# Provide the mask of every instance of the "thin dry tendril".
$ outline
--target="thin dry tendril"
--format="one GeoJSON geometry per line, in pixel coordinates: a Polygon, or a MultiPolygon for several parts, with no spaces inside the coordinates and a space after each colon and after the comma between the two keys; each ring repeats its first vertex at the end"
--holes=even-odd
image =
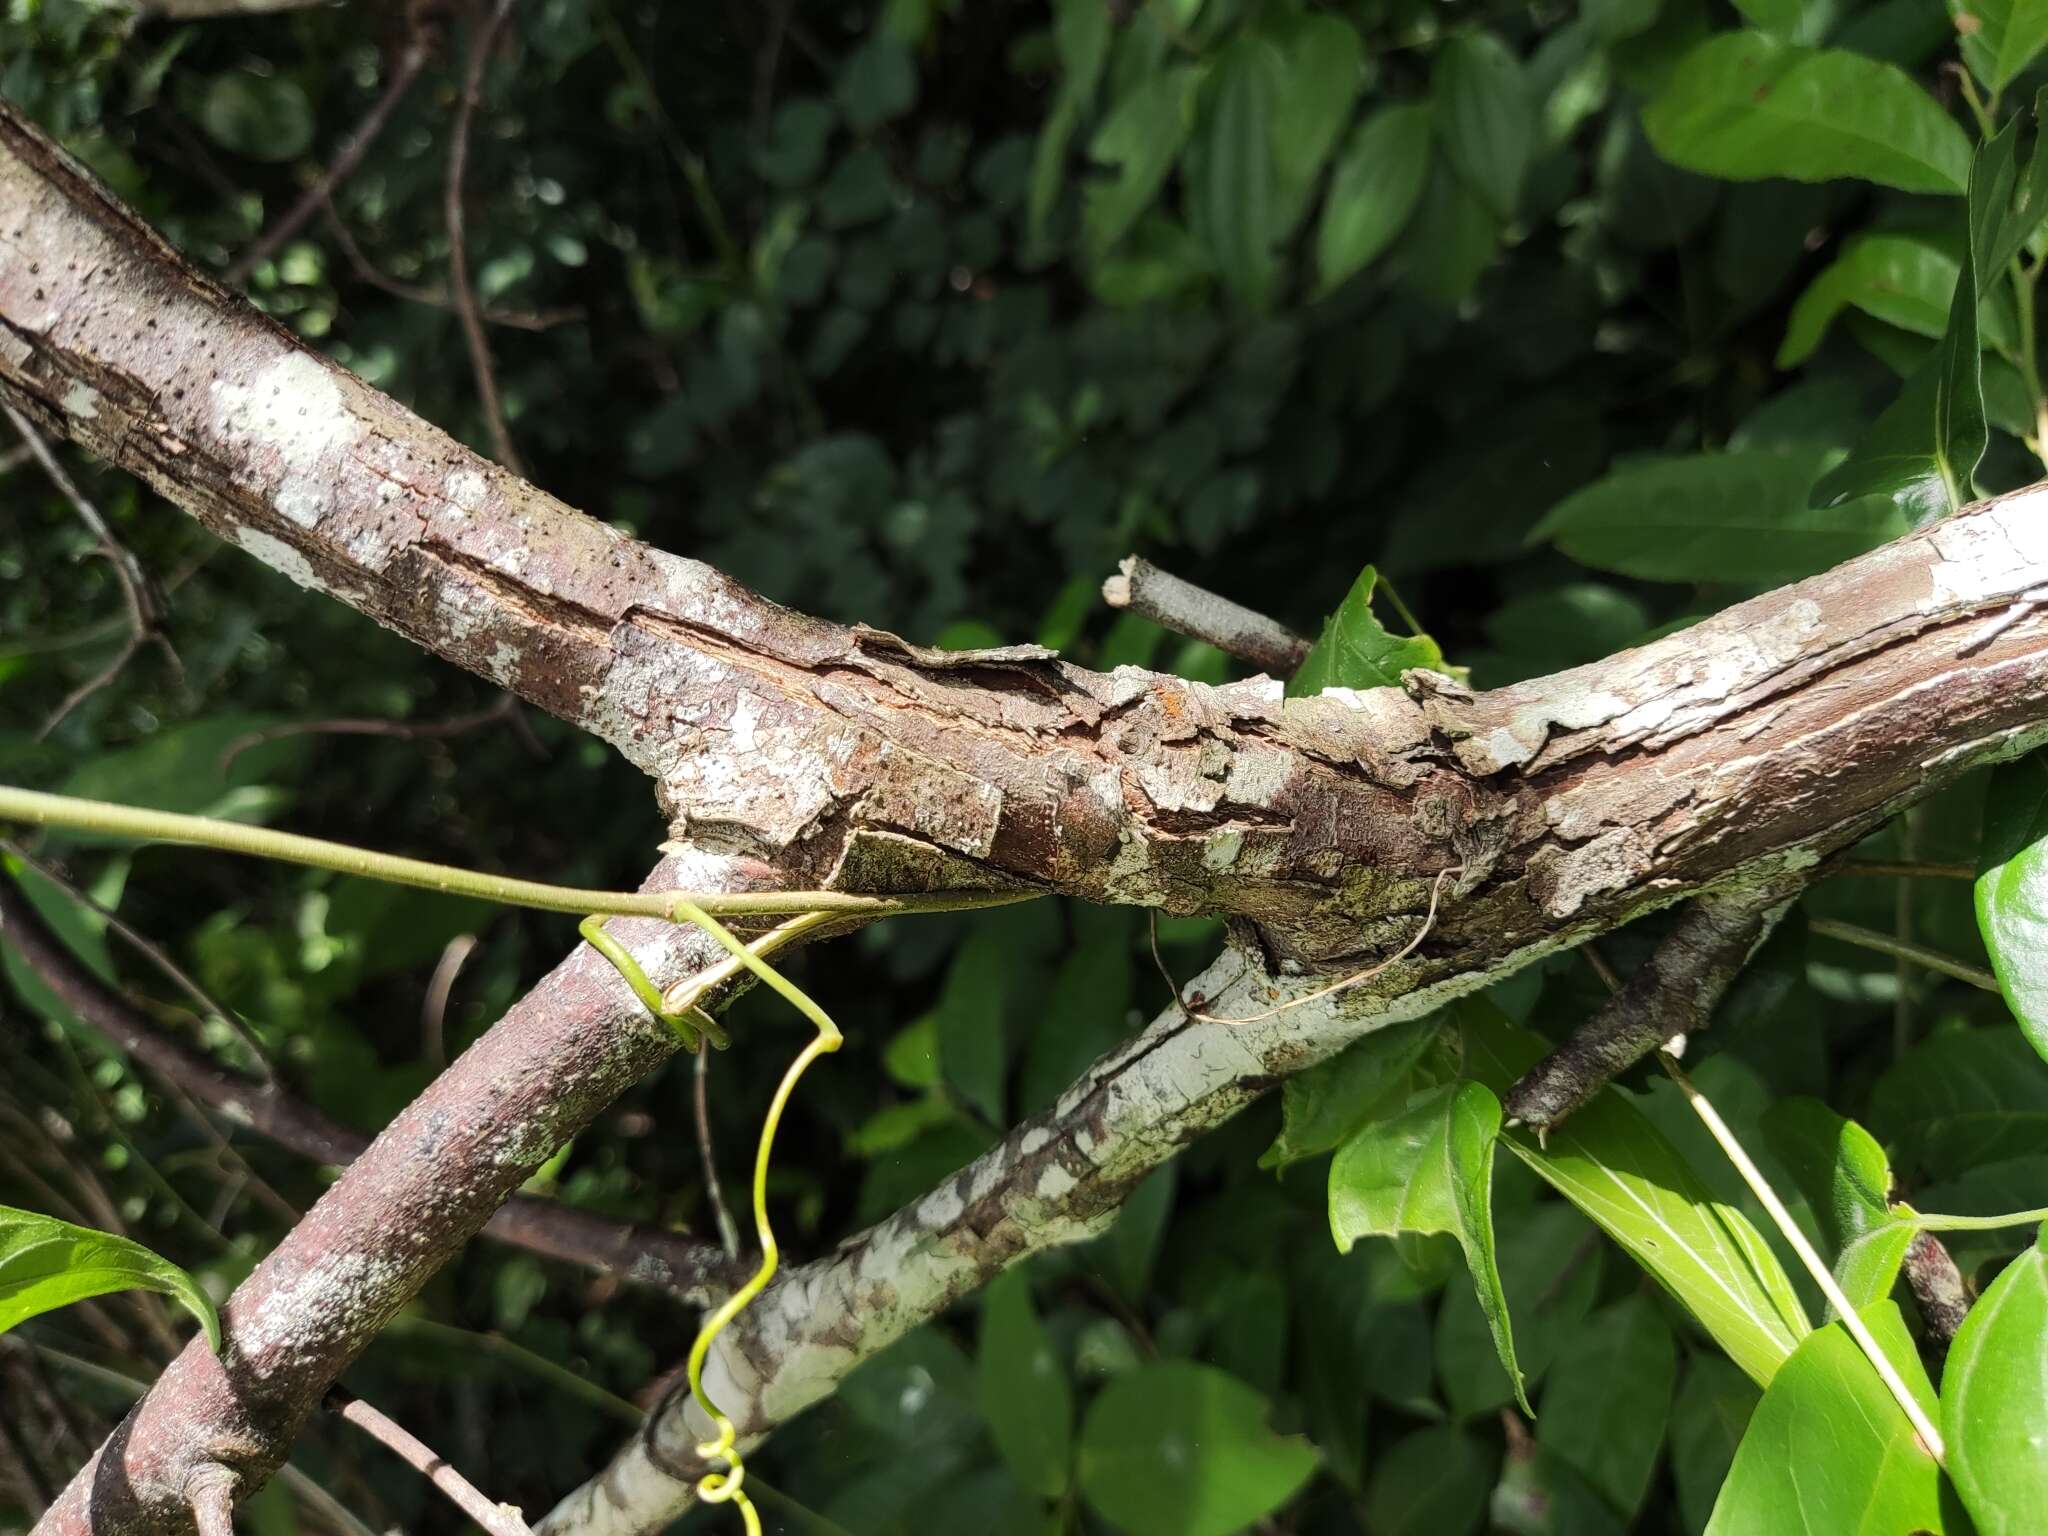
{"type": "Polygon", "coordinates": [[[1181,987],[1163,960],[1158,945],[1156,911],[1149,912],[1151,952],[1159,972],[1170,988],[1176,1004],[1184,1016],[1192,1020],[1235,1026],[1261,1022],[1370,980],[1415,951],[1432,930],[1437,914],[1443,879],[1462,871],[1463,865],[1441,869],[1432,884],[1430,903],[1422,925],[1414,936],[1396,953],[1373,965],[1309,993],[1248,1016],[1233,1018],[1208,1013],[1191,1006],[1183,1000],[1181,987]]]}

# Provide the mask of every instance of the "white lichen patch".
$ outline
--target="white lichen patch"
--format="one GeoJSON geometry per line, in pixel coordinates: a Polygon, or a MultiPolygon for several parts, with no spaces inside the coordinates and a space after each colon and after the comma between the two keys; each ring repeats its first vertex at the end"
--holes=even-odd
{"type": "Polygon", "coordinates": [[[241,527],[233,531],[234,541],[243,549],[262,562],[302,587],[324,593],[330,590],[316,575],[309,561],[296,548],[273,536],[253,528],[241,527]]]}
{"type": "Polygon", "coordinates": [[[477,513],[484,504],[488,488],[484,476],[476,470],[466,468],[449,473],[443,485],[448,504],[466,513],[477,513]]]}
{"type": "Polygon", "coordinates": [[[1929,587],[1919,606],[1928,613],[2017,593],[2048,579],[2048,488],[2034,487],[2009,495],[1975,513],[1947,520],[1930,531],[1927,541],[1937,557],[1929,566],[1929,587]]]}
{"type": "Polygon", "coordinates": [[[293,350],[263,368],[247,383],[217,379],[211,386],[214,429],[242,462],[276,468],[268,490],[279,511],[302,527],[315,527],[333,502],[340,477],[334,460],[363,436],[364,427],[348,409],[340,382],[330,367],[311,354],[293,350]]]}
{"type": "Polygon", "coordinates": [[[68,388],[61,402],[61,407],[66,414],[78,419],[89,420],[97,418],[101,398],[98,392],[83,380],[76,380],[68,388]]]}

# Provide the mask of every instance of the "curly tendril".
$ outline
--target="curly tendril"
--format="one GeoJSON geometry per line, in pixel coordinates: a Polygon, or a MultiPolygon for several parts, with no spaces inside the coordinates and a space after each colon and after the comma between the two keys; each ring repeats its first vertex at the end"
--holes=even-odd
{"type": "MultiPolygon", "coordinates": [[[[787,1001],[815,1026],[817,1033],[791,1063],[779,1083],[763,1121],[756,1152],[752,1185],[753,1212],[762,1256],[758,1269],[704,1322],[688,1355],[687,1374],[692,1397],[716,1429],[716,1437],[695,1446],[697,1456],[720,1466],[700,1477],[695,1489],[704,1503],[733,1503],[741,1515],[746,1536],[761,1536],[761,1519],[744,1487],[745,1470],[733,1421],[712,1401],[703,1384],[702,1371],[711,1347],[722,1331],[763,1292],[778,1268],[779,1250],[767,1211],[767,1184],[775,1135],[799,1080],[818,1057],[839,1050],[844,1036],[826,1011],[767,961],[764,954],[808,928],[830,920],[830,914],[810,913],[786,923],[752,947],[744,943],[702,908],[679,896],[671,902],[671,919],[690,922],[715,939],[741,965],[787,1001]]],[[[686,1012],[700,1030],[710,1021],[697,1009],[670,1010],[637,964],[617,943],[596,944],[601,925],[593,919],[584,925],[585,935],[614,966],[656,1017],[676,1028],[686,1012]]]]}

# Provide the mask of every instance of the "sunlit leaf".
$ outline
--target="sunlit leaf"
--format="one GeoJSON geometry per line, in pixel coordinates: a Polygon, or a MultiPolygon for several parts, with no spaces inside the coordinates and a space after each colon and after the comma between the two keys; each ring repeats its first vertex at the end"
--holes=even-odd
{"type": "Polygon", "coordinates": [[[136,1288],[174,1297],[198,1320],[215,1352],[221,1348],[220,1321],[212,1301],[187,1272],[139,1244],[117,1235],[74,1225],[30,1211],[0,1205],[0,1335],[34,1316],[86,1299],[136,1288]]]}
{"type": "Polygon", "coordinates": [[[2048,1256],[2038,1242],[2004,1269],[1972,1308],[1953,1339],[1944,1369],[1941,1406],[1943,1435],[1948,1445],[1948,1468],[1980,1536],[2032,1536],[2048,1506],[2048,1256]]]}

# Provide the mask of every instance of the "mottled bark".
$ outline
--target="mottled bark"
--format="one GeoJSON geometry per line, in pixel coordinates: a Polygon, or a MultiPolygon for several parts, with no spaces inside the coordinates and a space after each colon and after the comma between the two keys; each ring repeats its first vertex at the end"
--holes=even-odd
{"type": "MultiPolygon", "coordinates": [[[[272,1083],[255,1082],[225,1070],[165,1035],[137,1008],[81,965],[12,883],[0,877],[0,931],[35,975],[84,1023],[156,1076],[220,1113],[222,1117],[304,1157],[336,1167],[346,1166],[360,1155],[370,1139],[337,1122],[272,1083]]],[[[659,1290],[693,1306],[727,1293],[745,1274],[717,1246],[675,1233],[620,1223],[547,1200],[517,1195],[492,1214],[482,1234],[505,1243],[611,1275],[628,1284],[659,1290]]]]}
{"type": "MultiPolygon", "coordinates": [[[[494,466],[321,357],[199,273],[9,110],[0,106],[0,398],[148,482],[227,541],[611,742],[648,773],[693,856],[751,859],[794,886],[893,890],[1023,883],[1095,900],[1233,917],[1238,943],[1199,985],[1227,1015],[1397,951],[1414,935],[1440,873],[1458,872],[1427,942],[1364,985],[1241,1029],[1169,1013],[971,1171],[822,1265],[795,1272],[719,1353],[716,1378],[755,1435],[819,1395],[853,1362],[1024,1251],[1093,1232],[1142,1171],[1273,1083],[1359,1035],[1657,907],[1705,891],[1757,889],[1805,870],[1959,771],[2035,744],[2048,724],[2048,618],[2028,597],[2048,585],[2048,491],[2009,495],[1646,647],[1550,678],[1480,695],[1425,671],[1392,688],[1288,701],[1263,680],[1218,689],[1128,667],[1097,675],[1032,646],[950,654],[782,610],[709,568],[627,539],[494,466]]],[[[339,1365],[569,1130],[672,1048],[593,961],[567,962],[383,1135],[229,1305],[226,1362],[188,1350],[49,1518],[50,1531],[181,1529],[195,1469],[230,1467],[245,1497],[339,1365]]],[[[649,1470],[608,1480],[644,1528],[681,1495],[655,1463],[677,1426],[642,1439],[649,1470]]]]}

